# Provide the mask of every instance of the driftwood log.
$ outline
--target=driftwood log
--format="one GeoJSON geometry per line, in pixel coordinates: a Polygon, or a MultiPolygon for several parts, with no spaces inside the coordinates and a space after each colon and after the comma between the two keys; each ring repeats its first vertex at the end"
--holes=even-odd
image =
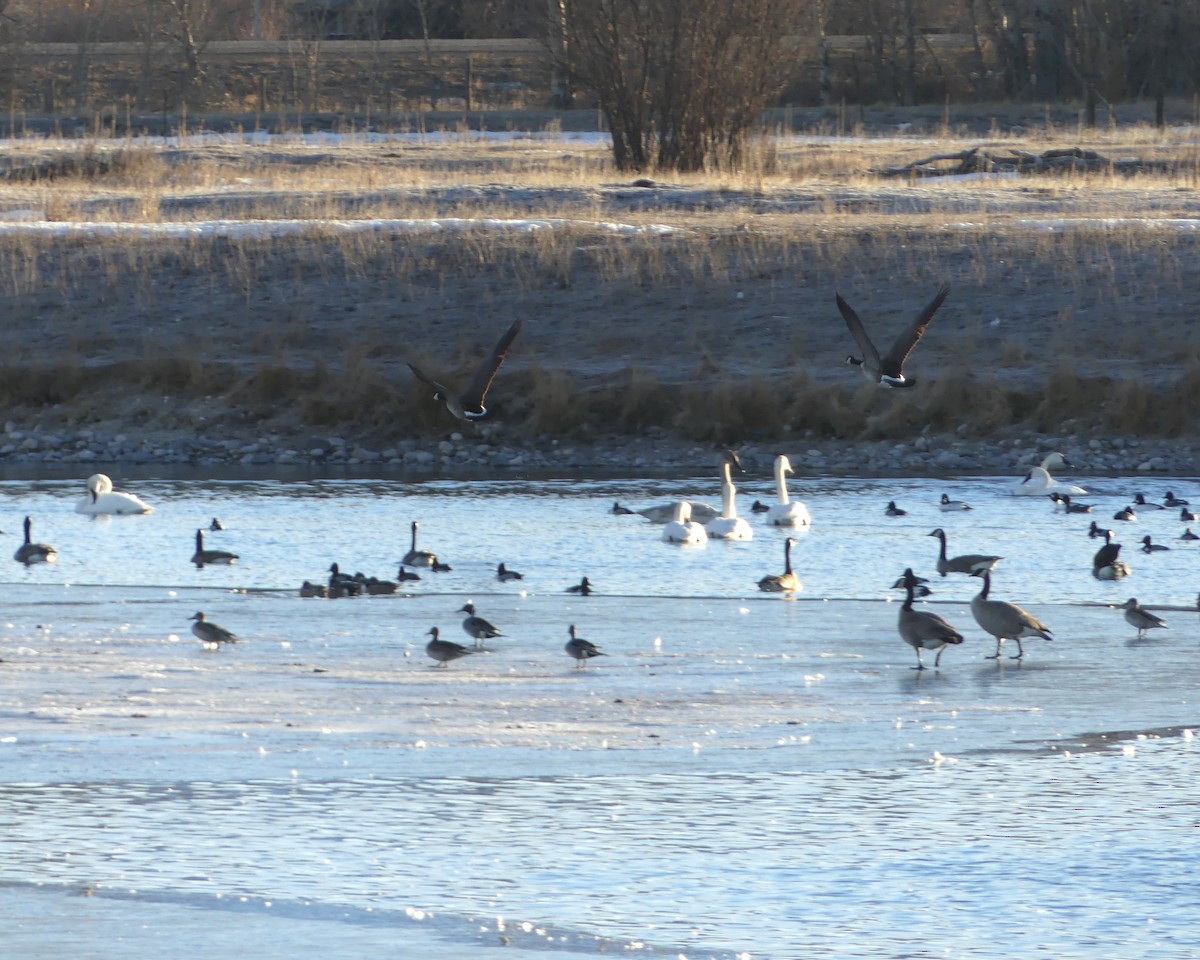
{"type": "Polygon", "coordinates": [[[1113,160],[1094,151],[1077,148],[1052,149],[1036,154],[1010,148],[1005,151],[987,149],[978,146],[957,153],[934,155],[902,166],[885,168],[876,172],[885,177],[923,178],[982,173],[1014,173],[1024,175],[1037,175],[1073,172],[1114,172],[1126,174],[1171,172],[1179,168],[1176,161],[1131,159],[1113,160]]]}

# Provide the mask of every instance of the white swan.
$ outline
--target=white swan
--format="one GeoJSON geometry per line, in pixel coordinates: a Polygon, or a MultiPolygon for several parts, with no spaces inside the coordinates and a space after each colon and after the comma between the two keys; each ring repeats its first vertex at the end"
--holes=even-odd
{"type": "Polygon", "coordinates": [[[687,501],[680,501],[675,506],[675,518],[664,526],[662,537],[662,541],[686,545],[698,545],[705,544],[708,538],[704,527],[698,522],[691,519],[691,507],[687,501]]]}
{"type": "Polygon", "coordinates": [[[1085,488],[1053,480],[1049,470],[1073,465],[1061,452],[1052,452],[1045,457],[1039,466],[1033,468],[1024,480],[1015,485],[1012,490],[1013,495],[1030,496],[1047,496],[1053,493],[1072,495],[1087,494],[1085,488]]]}
{"type": "Polygon", "coordinates": [[[737,516],[735,501],[736,489],[732,482],[730,462],[722,462],[723,481],[722,488],[722,503],[723,507],[721,515],[708,522],[705,526],[709,538],[746,541],[753,539],[753,530],[747,521],[737,516]]]}
{"type": "Polygon", "coordinates": [[[784,474],[794,472],[787,457],[783,454],[776,457],[774,468],[777,491],[777,501],[770,505],[765,518],[770,525],[795,527],[808,525],[812,522],[809,512],[802,502],[789,500],[784,474]]]}
{"type": "Polygon", "coordinates": [[[154,509],[135,495],[114,491],[110,478],[102,474],[95,474],[87,479],[88,494],[77,503],[75,510],[79,514],[98,515],[120,515],[149,514],[154,509]]]}

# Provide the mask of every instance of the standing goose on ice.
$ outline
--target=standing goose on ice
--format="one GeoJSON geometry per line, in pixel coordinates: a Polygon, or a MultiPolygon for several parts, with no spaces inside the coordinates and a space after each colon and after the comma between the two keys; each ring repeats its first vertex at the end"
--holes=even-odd
{"type": "Polygon", "coordinates": [[[921,588],[927,594],[928,590],[923,587],[924,579],[914,576],[910,567],[894,584],[893,589],[902,588],[906,590],[906,598],[898,616],[898,631],[903,640],[914,648],[918,662],[917,670],[924,670],[921,654],[922,650],[938,651],[935,658],[935,669],[939,667],[942,653],[948,644],[962,644],[964,637],[943,618],[931,612],[914,610],[913,605],[916,589],[921,588]]]}
{"type": "Polygon", "coordinates": [[[1022,638],[1037,636],[1049,641],[1053,639],[1049,628],[1017,605],[1005,601],[989,599],[991,570],[985,569],[971,575],[982,577],[983,585],[980,593],[971,600],[971,611],[978,625],[997,639],[996,652],[987,659],[999,659],[1003,641],[1010,638],[1017,643],[1018,653],[1010,659],[1023,659],[1022,638]]]}
{"type": "Polygon", "coordinates": [[[801,502],[791,500],[786,486],[786,474],[794,471],[787,456],[780,455],[775,458],[774,471],[777,492],[776,501],[769,506],[766,519],[769,524],[776,526],[788,526],[793,527],[810,525],[811,517],[807,507],[801,502]]]}
{"type": "Polygon", "coordinates": [[[928,325],[948,294],[950,285],[945,283],[930,302],[918,313],[910,324],[896,339],[885,356],[881,358],[877,349],[866,332],[860,318],[839,293],[835,294],[837,306],[848,328],[863,354],[861,359],[851,355],[846,358],[846,364],[859,367],[866,378],[882,386],[891,387],[910,387],[916,384],[915,378],[906,377],[903,372],[903,364],[923,335],[928,325]]]}
{"type": "Polygon", "coordinates": [[[962,555],[951,558],[947,558],[946,535],[942,528],[937,528],[927,535],[939,538],[940,547],[936,567],[940,575],[944,577],[951,573],[959,573],[974,575],[981,571],[991,571],[1002,558],[998,556],[984,555],[962,555]]]}
{"type": "Polygon", "coordinates": [[[1125,621],[1137,629],[1139,640],[1144,638],[1147,630],[1158,628],[1167,628],[1165,621],[1161,618],[1147,610],[1139,604],[1136,598],[1129,598],[1123,605],[1125,621]]]}
{"type": "Polygon", "coordinates": [[[27,566],[38,563],[55,563],[57,559],[57,550],[51,545],[31,542],[31,518],[27,515],[24,520],[24,542],[16,551],[14,555],[15,560],[27,566]]]}
{"type": "Polygon", "coordinates": [[[197,612],[190,619],[194,621],[191,628],[193,634],[207,646],[219,646],[224,643],[232,643],[237,642],[239,638],[228,630],[214,623],[207,621],[203,612],[197,612]]]}
{"type": "Polygon", "coordinates": [[[195,539],[195,551],[190,561],[199,567],[209,564],[231,564],[238,559],[238,555],[230,552],[220,550],[204,549],[203,530],[197,529],[195,539]]]}
{"type": "Polygon", "coordinates": [[[91,515],[124,515],[147,514],[153,512],[153,508],[134,495],[121,492],[114,492],[110,478],[102,474],[95,474],[88,478],[87,483],[88,494],[78,502],[75,509],[77,513],[91,515]]]}
{"type": "Polygon", "coordinates": [[[518,318],[500,338],[491,352],[481,363],[467,389],[460,395],[427,375],[409,361],[408,365],[418,379],[435,388],[434,398],[443,401],[451,414],[458,419],[469,421],[481,421],[489,418],[492,414],[483,404],[491,384],[523,322],[523,318],[518,318]]]}
{"type": "Polygon", "coordinates": [[[567,654],[577,661],[576,668],[582,668],[588,659],[607,655],[602,653],[593,642],[577,636],[576,627],[572,624],[569,628],[569,638],[564,648],[567,654]]]}
{"type": "Polygon", "coordinates": [[[796,542],[794,538],[788,537],[785,542],[785,570],[782,574],[765,576],[758,581],[758,586],[761,591],[788,593],[802,589],[801,582],[792,569],[791,556],[792,545],[796,542]]]}

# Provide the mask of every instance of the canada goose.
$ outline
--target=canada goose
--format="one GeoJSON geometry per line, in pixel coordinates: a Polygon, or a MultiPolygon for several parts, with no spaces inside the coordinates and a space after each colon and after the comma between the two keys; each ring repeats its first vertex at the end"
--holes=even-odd
{"type": "Polygon", "coordinates": [[[742,541],[753,540],[753,530],[745,519],[738,517],[736,507],[736,489],[732,481],[731,464],[722,462],[723,479],[722,490],[722,511],[720,516],[708,522],[705,528],[709,538],[742,541]]]}
{"type": "Polygon", "coordinates": [[[787,455],[778,455],[775,459],[774,468],[777,496],[776,502],[769,506],[766,519],[770,525],[794,527],[810,525],[811,519],[808,509],[802,502],[790,500],[786,485],[785,474],[794,472],[787,455]]]}
{"type": "Polygon", "coordinates": [[[897,506],[895,501],[889,501],[885,510],[885,515],[889,517],[899,517],[906,516],[907,512],[897,506]]]}
{"type": "Polygon", "coordinates": [[[982,570],[992,570],[1003,557],[987,555],[962,555],[947,559],[946,547],[946,535],[942,528],[936,528],[927,535],[939,538],[940,546],[936,568],[941,576],[945,577],[949,573],[960,573],[972,575],[982,570]]]}
{"type": "Polygon", "coordinates": [[[1164,506],[1169,508],[1182,507],[1189,505],[1189,501],[1185,499],[1175,497],[1172,491],[1167,491],[1164,500],[1164,506]]]}
{"type": "Polygon", "coordinates": [[[418,581],[422,578],[417,574],[415,572],[407,571],[403,565],[401,565],[398,571],[397,580],[402,583],[405,582],[418,581]]]}
{"type": "Polygon", "coordinates": [[[237,642],[239,638],[234,634],[216,624],[207,621],[203,612],[197,612],[189,619],[195,621],[191,628],[192,633],[206,645],[219,647],[223,643],[232,643],[237,642]]]}
{"type": "Polygon", "coordinates": [[[1105,539],[1105,545],[1098,550],[1094,556],[1093,563],[1093,575],[1096,579],[1105,580],[1114,580],[1121,579],[1129,575],[1131,571],[1127,564],[1118,559],[1122,544],[1111,543],[1112,531],[1104,530],[1098,533],[1105,539]]]}
{"type": "Polygon", "coordinates": [[[1113,515],[1114,520],[1130,522],[1136,521],[1136,515],[1131,506],[1128,505],[1113,515]]]}
{"type": "Polygon", "coordinates": [[[785,593],[794,592],[802,589],[802,583],[792,570],[791,557],[792,546],[796,542],[794,538],[788,537],[785,542],[785,569],[782,574],[765,576],[758,581],[758,588],[765,592],[778,592],[785,593]]]}
{"type": "Polygon", "coordinates": [[[1189,510],[1186,506],[1180,507],[1180,520],[1184,522],[1193,522],[1197,520],[1197,515],[1189,510]]]}
{"type": "Polygon", "coordinates": [[[1049,628],[1017,605],[1005,601],[989,599],[990,585],[990,570],[984,569],[972,574],[982,578],[983,586],[980,593],[971,600],[971,610],[978,625],[997,639],[996,652],[987,659],[998,659],[1004,639],[1012,639],[1017,643],[1018,652],[1012,659],[1023,659],[1022,638],[1038,636],[1048,641],[1053,639],[1049,628]]]}
{"type": "Polygon", "coordinates": [[[587,596],[593,592],[593,588],[589,581],[588,577],[584,576],[579,584],[566,588],[565,592],[587,596]]]}
{"type": "Polygon", "coordinates": [[[1136,598],[1129,598],[1122,606],[1124,610],[1124,617],[1127,623],[1136,628],[1138,632],[1138,639],[1143,639],[1147,630],[1158,628],[1167,628],[1165,621],[1161,618],[1147,610],[1139,604],[1136,598]]]}
{"type": "Polygon", "coordinates": [[[940,665],[940,656],[948,644],[959,644],[963,642],[963,636],[941,617],[933,613],[913,609],[915,590],[919,587],[929,593],[922,585],[923,578],[914,577],[910,567],[894,584],[893,589],[902,588],[906,590],[906,598],[898,616],[898,631],[903,640],[914,648],[918,662],[917,670],[924,670],[921,654],[922,650],[936,650],[935,669],[940,665]]]}
{"type": "Polygon", "coordinates": [[[94,474],[86,482],[88,493],[76,504],[75,513],[92,515],[126,515],[149,514],[154,509],[134,495],[121,492],[114,492],[110,478],[103,474],[94,474]]]}
{"type": "Polygon", "coordinates": [[[664,526],[661,539],[666,542],[682,545],[702,545],[706,543],[708,538],[703,525],[691,519],[691,507],[687,501],[680,501],[676,504],[675,518],[664,526]]]}
{"type": "Polygon", "coordinates": [[[502,561],[497,568],[497,579],[502,582],[508,582],[518,580],[523,580],[523,575],[517,571],[507,569],[505,564],[502,561]]]}
{"type": "Polygon", "coordinates": [[[435,553],[417,549],[418,522],[414,520],[411,524],[411,544],[410,549],[404,556],[400,563],[406,566],[431,567],[438,561],[435,553]]]}
{"type": "Polygon", "coordinates": [[[451,661],[473,654],[476,650],[448,640],[439,639],[439,629],[435,626],[428,631],[428,635],[432,638],[426,645],[426,655],[437,662],[436,666],[444,667],[451,661]]]}
{"type": "Polygon", "coordinates": [[[195,551],[190,561],[199,567],[209,564],[231,564],[239,558],[237,554],[220,550],[209,550],[204,548],[203,533],[202,529],[197,529],[195,540],[195,551]]]}
{"type": "Polygon", "coordinates": [[[569,639],[564,648],[567,654],[577,661],[576,668],[582,668],[588,659],[600,656],[606,656],[592,642],[577,636],[575,625],[570,625],[569,630],[569,639]]]}
{"type": "Polygon", "coordinates": [[[328,598],[328,589],[325,585],[319,584],[315,584],[305,579],[300,589],[299,593],[302,598],[328,598]]]}
{"type": "Polygon", "coordinates": [[[835,293],[837,306],[851,334],[863,354],[862,359],[847,355],[846,363],[859,368],[867,379],[886,387],[910,387],[916,384],[915,378],[906,377],[903,372],[903,364],[921,338],[934,315],[942,304],[950,289],[949,284],[944,284],[930,302],[916,315],[911,323],[896,339],[885,356],[881,358],[875,346],[867,334],[859,317],[839,293],[835,293]]]}
{"type": "Polygon", "coordinates": [[[1160,510],[1165,508],[1163,505],[1147,501],[1142,493],[1135,493],[1134,505],[1140,509],[1155,509],[1160,510]]]}
{"type": "Polygon", "coordinates": [[[636,512],[627,507],[620,505],[619,502],[614,502],[610,512],[615,515],[632,515],[636,512]]]}
{"type": "Polygon", "coordinates": [[[499,339],[492,351],[480,364],[470,384],[463,393],[457,394],[424,373],[409,361],[408,366],[418,379],[435,388],[434,399],[442,400],[451,414],[459,420],[481,421],[489,418],[493,414],[484,405],[484,400],[494,378],[523,322],[523,318],[518,318],[499,339]]]}
{"type": "Polygon", "coordinates": [[[1064,512],[1068,514],[1077,513],[1090,513],[1093,509],[1095,505],[1072,502],[1070,494],[1060,494],[1056,492],[1049,495],[1056,503],[1062,505],[1064,512]]]}
{"type": "Polygon", "coordinates": [[[35,543],[31,541],[31,518],[27,515],[24,519],[24,542],[15,552],[14,557],[16,561],[28,566],[38,563],[55,563],[57,559],[57,552],[55,548],[47,544],[35,543]]]}
{"type": "Polygon", "coordinates": [[[1150,535],[1147,535],[1142,538],[1143,547],[1141,548],[1143,552],[1148,554],[1153,552],[1166,551],[1171,549],[1165,545],[1153,543],[1150,535]]]}
{"type": "Polygon", "coordinates": [[[942,512],[966,511],[973,509],[965,501],[957,500],[952,500],[945,492],[941,495],[939,507],[942,512]]]}
{"type": "Polygon", "coordinates": [[[1015,495],[1041,496],[1056,492],[1073,496],[1088,493],[1084,488],[1054,480],[1049,470],[1074,466],[1062,452],[1052,452],[1043,458],[1040,465],[1031,469],[1024,479],[1015,485],[1011,492],[1015,495]]]}
{"type": "Polygon", "coordinates": [[[750,509],[752,513],[767,513],[770,509],[769,505],[763,503],[759,500],[757,498],[752,504],[750,509]]]}
{"type": "Polygon", "coordinates": [[[462,628],[467,635],[473,638],[477,647],[481,646],[484,640],[504,636],[501,632],[487,620],[477,615],[475,606],[472,602],[468,602],[458,611],[467,613],[467,617],[462,622],[462,628]]]}
{"type": "Polygon", "coordinates": [[[1179,535],[1178,539],[1187,541],[1200,539],[1200,537],[1192,532],[1190,528],[1186,528],[1183,534],[1179,535]]]}

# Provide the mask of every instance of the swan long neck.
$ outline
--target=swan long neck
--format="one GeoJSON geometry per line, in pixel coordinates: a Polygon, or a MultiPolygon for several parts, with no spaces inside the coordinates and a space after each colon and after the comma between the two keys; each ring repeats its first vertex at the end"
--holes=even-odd
{"type": "Polygon", "coordinates": [[[790,503],[786,486],[785,474],[787,470],[786,461],[778,460],[775,465],[775,476],[777,488],[778,503],[783,504],[790,503]]]}
{"type": "Polygon", "coordinates": [[[727,476],[726,482],[722,486],[722,516],[727,519],[732,519],[736,518],[735,496],[736,491],[734,486],[727,476]]]}

